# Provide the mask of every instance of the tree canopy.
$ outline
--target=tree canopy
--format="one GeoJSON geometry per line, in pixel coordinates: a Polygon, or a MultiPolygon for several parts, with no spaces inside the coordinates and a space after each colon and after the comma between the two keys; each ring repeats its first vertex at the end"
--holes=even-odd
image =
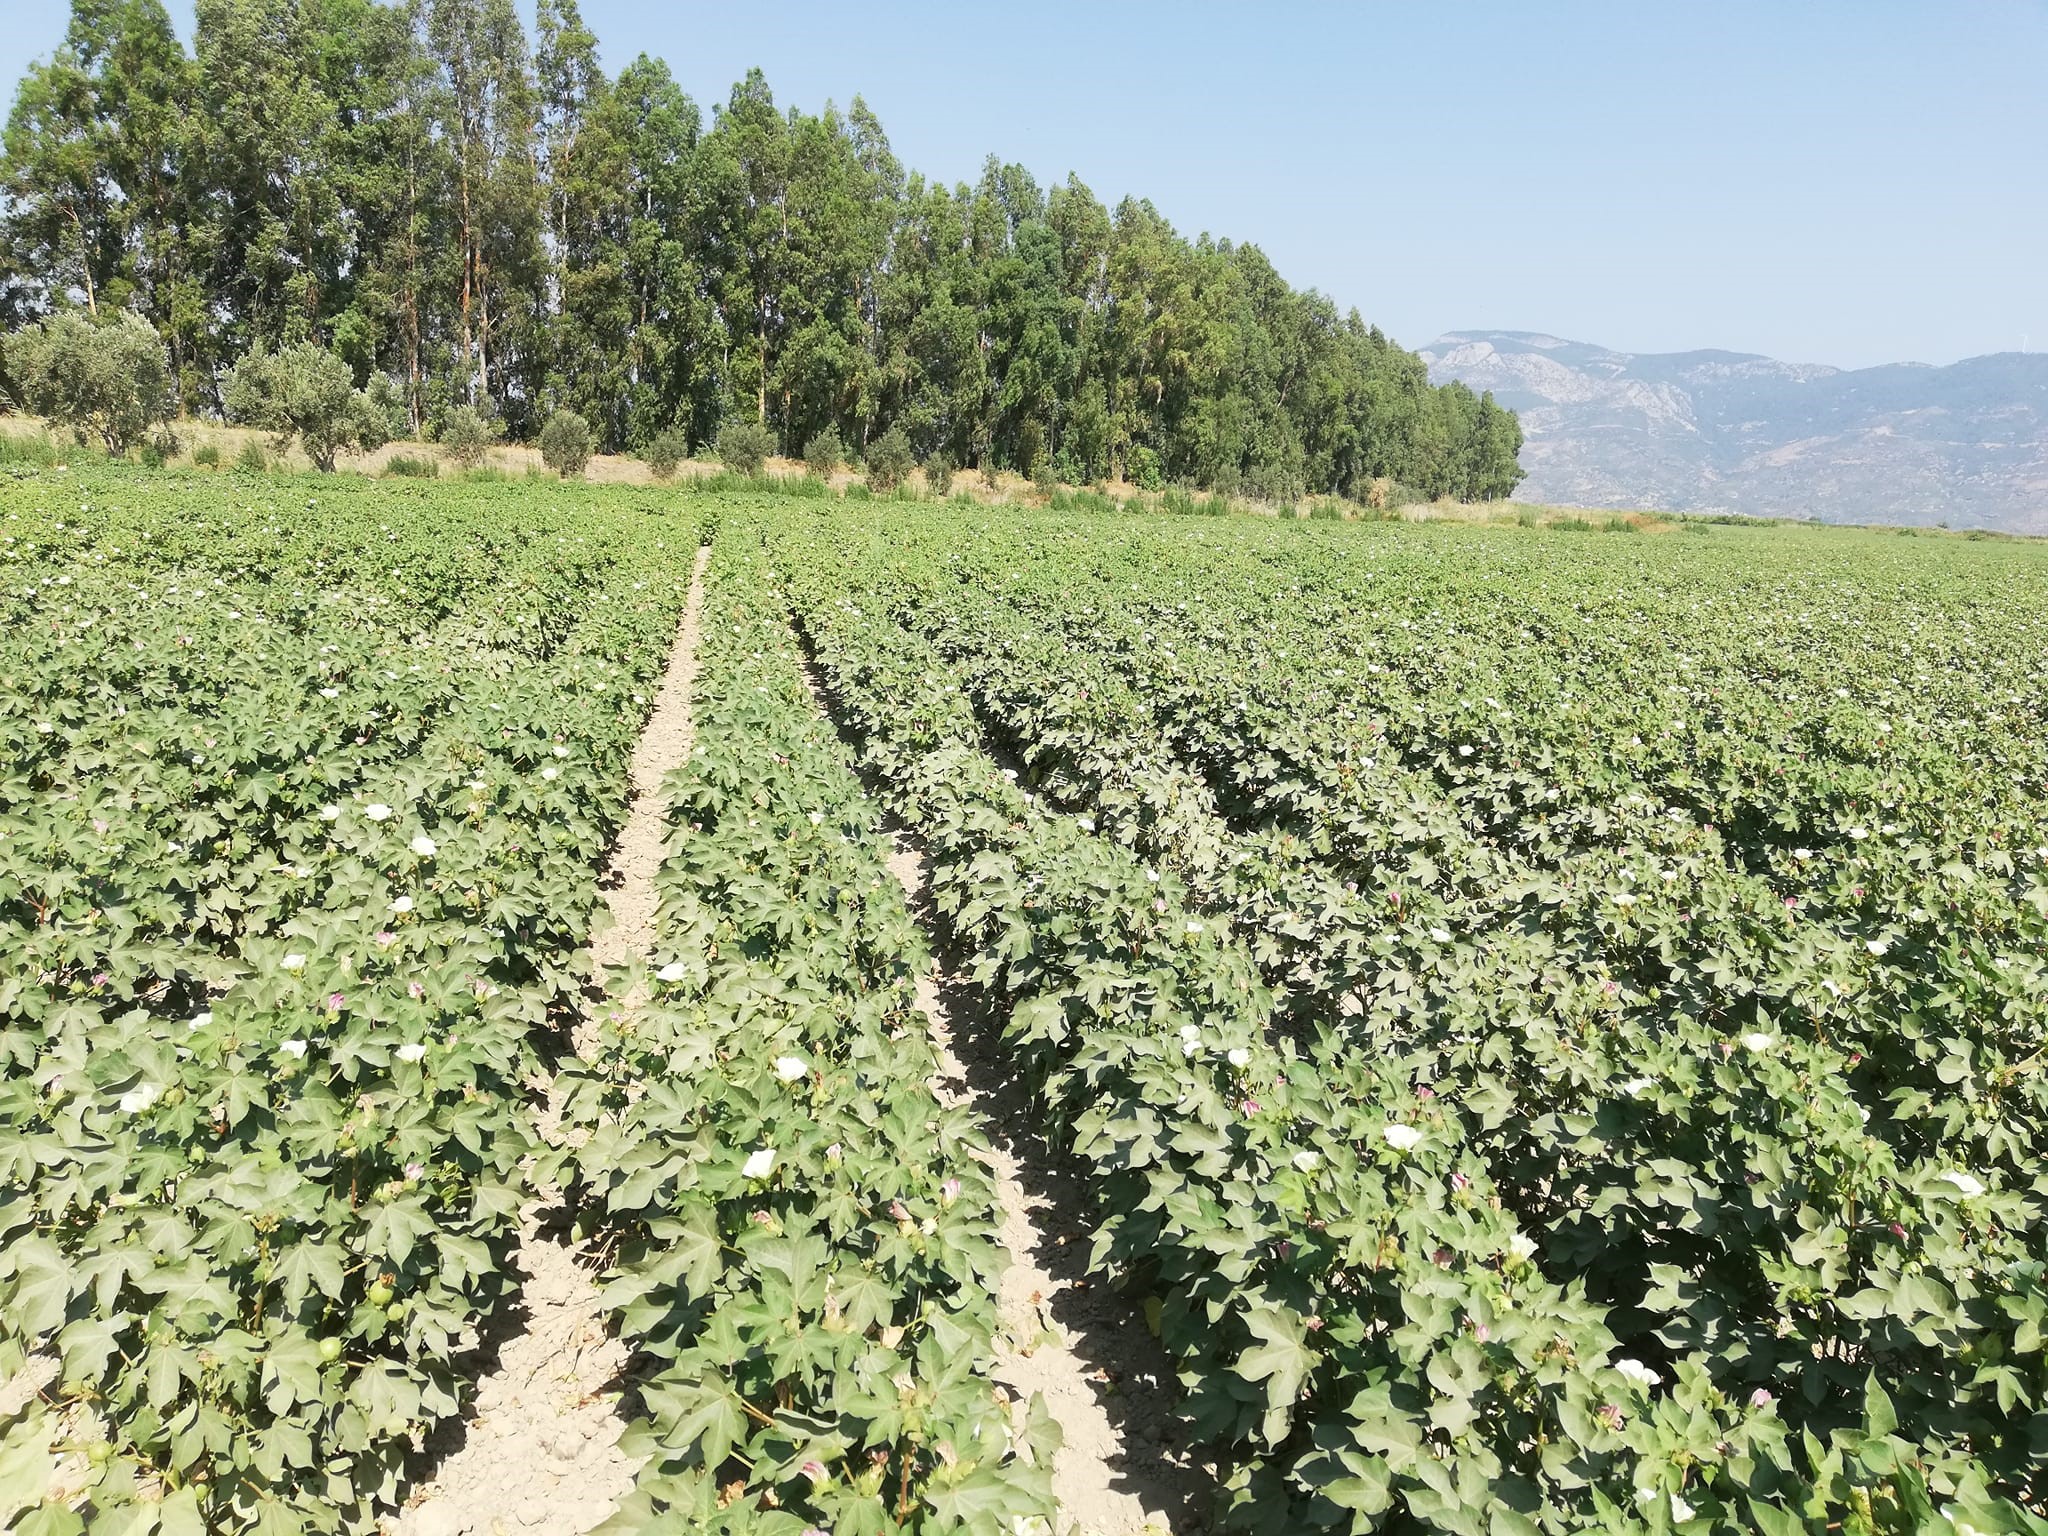
{"type": "Polygon", "coordinates": [[[358,387],[389,373],[415,432],[465,405],[529,439],[558,411],[584,418],[600,450],[629,451],[673,431],[702,448],[742,414],[791,455],[830,432],[856,454],[894,428],[919,458],[1086,480],[1117,474],[1282,495],[1308,491],[1360,494],[1381,476],[1430,494],[1497,498],[1521,479],[1514,414],[1456,384],[1433,388],[1419,359],[1319,292],[1290,288],[1256,245],[1182,234],[1142,198],[1107,207],[1075,176],[1044,188],[1027,169],[990,157],[977,183],[946,186],[904,169],[864,101],[814,114],[780,106],[758,70],[706,114],[645,55],[608,77],[575,0],[538,0],[531,37],[510,0],[197,0],[195,46],[185,50],[158,0],[76,0],[65,43],[20,82],[0,150],[0,321],[12,327],[64,310],[130,310],[156,327],[184,410],[222,414],[232,367],[248,352],[313,344],[345,360],[358,387]]]}

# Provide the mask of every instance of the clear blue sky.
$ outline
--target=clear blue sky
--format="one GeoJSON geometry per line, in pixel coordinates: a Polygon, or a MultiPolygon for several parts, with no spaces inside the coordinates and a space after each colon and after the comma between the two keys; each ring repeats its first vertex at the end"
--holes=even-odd
{"type": "MultiPolygon", "coordinates": [[[[1129,192],[1149,196],[1178,227],[1260,243],[1290,280],[1319,287],[1413,346],[1457,327],[1542,330],[1637,351],[1716,346],[1850,366],[1904,359],[1936,362],[2048,342],[2048,4],[2041,0],[1669,3],[1241,5],[1142,3],[683,5],[670,0],[582,0],[611,69],[643,51],[665,57],[684,86],[708,107],[758,63],[784,105],[867,98],[906,164],[947,180],[972,179],[987,151],[1027,164],[1045,184],[1075,170],[1108,203],[1129,192]]],[[[0,38],[0,80],[57,44],[69,11],[63,0],[11,0],[0,38]]],[[[188,38],[191,0],[170,0],[188,38]]]]}

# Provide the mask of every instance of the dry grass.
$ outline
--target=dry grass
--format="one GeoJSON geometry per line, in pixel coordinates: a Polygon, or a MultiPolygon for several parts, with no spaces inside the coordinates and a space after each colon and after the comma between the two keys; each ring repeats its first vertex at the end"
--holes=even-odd
{"type": "MultiPolygon", "coordinates": [[[[1672,532],[1679,524],[1655,513],[1602,511],[1513,502],[1461,503],[1447,500],[1379,509],[1334,497],[1308,497],[1291,504],[1277,504],[1237,496],[1226,498],[1233,513],[1276,518],[1403,521],[1550,526],[1577,518],[1598,526],[1619,520],[1651,533],[1672,532]]],[[[175,463],[191,467],[195,451],[210,444],[218,453],[222,470],[231,468],[246,445],[256,441],[279,470],[306,472],[314,467],[296,445],[280,456],[272,449],[269,434],[254,429],[198,420],[182,420],[174,428],[181,446],[175,463]]],[[[1044,505],[1048,495],[1026,477],[1008,470],[997,473],[992,487],[979,469],[956,470],[948,494],[984,505],[1044,505]]],[[[367,454],[342,454],[336,472],[383,476],[394,457],[435,464],[444,478],[464,474],[434,443],[398,440],[367,454]]],[[[585,483],[652,487],[661,483],[643,460],[627,455],[595,455],[585,470],[585,483]]],[[[483,468],[505,476],[551,478],[536,447],[504,443],[488,450],[483,468]]],[[[1060,491],[1089,489],[1112,498],[1128,509],[1160,511],[1167,496],[1116,478],[1085,487],[1061,485],[1060,491]]],[[[0,414],[0,435],[30,436],[50,430],[36,418],[0,414]]],[[[724,470],[716,460],[692,459],[681,462],[671,483],[713,476],[724,470]]],[[[803,479],[809,472],[799,458],[770,457],[764,473],[776,479],[803,479]]],[[[843,467],[828,478],[830,489],[840,494],[863,481],[856,471],[843,467]]],[[[915,495],[929,496],[929,486],[921,469],[906,482],[915,495]]],[[[1196,492],[1197,499],[1208,501],[1211,493],[1196,492]]]]}

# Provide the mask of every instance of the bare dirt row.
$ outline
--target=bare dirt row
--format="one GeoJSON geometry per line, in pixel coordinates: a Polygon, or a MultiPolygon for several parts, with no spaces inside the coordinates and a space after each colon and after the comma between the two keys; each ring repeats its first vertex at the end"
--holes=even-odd
{"type": "MultiPolygon", "coordinates": [[[[500,1536],[529,1530],[549,1536],[581,1536],[610,1516],[631,1486],[638,1466],[620,1450],[627,1349],[607,1328],[594,1277],[556,1227],[561,1213],[545,1192],[528,1207],[514,1262],[522,1278],[521,1301],[497,1337],[468,1419],[429,1451],[440,1452],[430,1476],[387,1527],[396,1536],[500,1536]]],[[[665,774],[687,761],[694,735],[691,701],[709,548],[699,549],[686,609],[649,719],[632,757],[632,803],[602,881],[610,924],[592,940],[593,958],[601,972],[641,958],[654,943],[655,875],[662,858],[667,809],[658,790],[665,774]]],[[[575,1046],[584,1053],[594,1038],[599,1007],[633,1006],[631,994],[622,1003],[593,997],[576,1029],[575,1046]]],[[[540,1129],[551,1136],[560,1115],[551,1085],[540,1129]]]]}

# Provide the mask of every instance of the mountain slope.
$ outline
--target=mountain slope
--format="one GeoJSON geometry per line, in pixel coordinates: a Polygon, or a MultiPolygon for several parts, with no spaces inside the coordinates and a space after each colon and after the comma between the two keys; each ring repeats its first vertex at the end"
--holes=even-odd
{"type": "Polygon", "coordinates": [[[1459,379],[1522,414],[1526,498],[1567,504],[1731,511],[1838,521],[1953,524],[2048,534],[2048,355],[2002,352],[1941,367],[1907,363],[1847,371],[1725,351],[1633,355],[1535,332],[1453,332],[1420,351],[1436,383],[1459,379]]]}

